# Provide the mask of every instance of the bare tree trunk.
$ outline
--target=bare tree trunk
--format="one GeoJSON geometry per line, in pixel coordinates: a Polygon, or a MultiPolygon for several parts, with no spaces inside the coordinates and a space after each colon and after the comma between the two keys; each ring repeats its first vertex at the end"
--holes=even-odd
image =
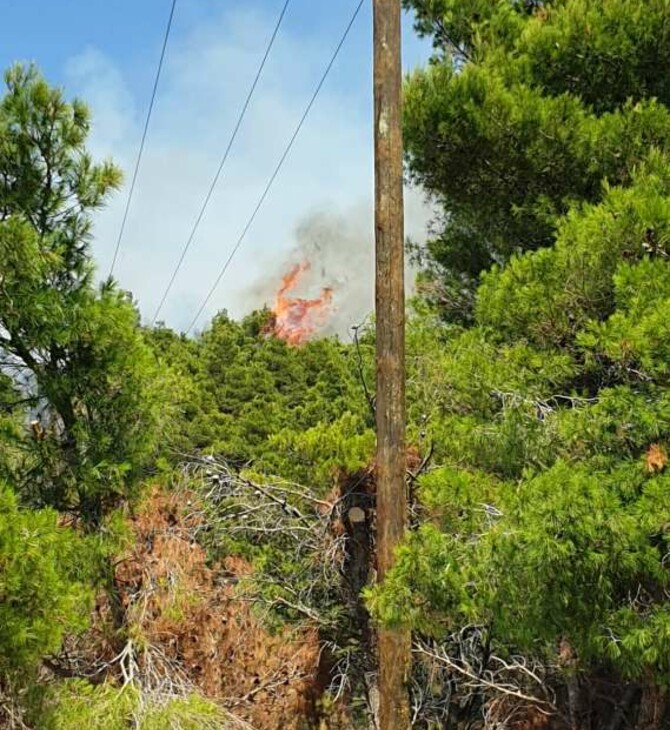
{"type": "Polygon", "coordinates": [[[657,730],[664,726],[664,722],[668,713],[668,700],[657,684],[650,679],[645,685],[642,692],[638,717],[636,727],[639,730],[657,730]]]}

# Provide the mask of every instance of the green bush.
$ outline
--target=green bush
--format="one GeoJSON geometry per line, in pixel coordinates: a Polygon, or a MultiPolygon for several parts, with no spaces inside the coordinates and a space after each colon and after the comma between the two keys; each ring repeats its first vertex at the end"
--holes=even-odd
{"type": "Polygon", "coordinates": [[[0,483],[0,676],[31,676],[43,657],[59,650],[63,636],[67,633],[76,632],[86,627],[92,605],[92,590],[89,583],[89,569],[86,556],[89,552],[87,543],[68,527],[59,527],[57,514],[50,509],[36,510],[21,509],[13,492],[5,485],[0,483]]]}

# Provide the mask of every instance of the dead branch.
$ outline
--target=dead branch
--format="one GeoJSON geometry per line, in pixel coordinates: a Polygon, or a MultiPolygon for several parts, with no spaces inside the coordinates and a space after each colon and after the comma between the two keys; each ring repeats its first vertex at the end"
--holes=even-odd
{"type": "MultiPolygon", "coordinates": [[[[488,671],[481,673],[477,673],[463,661],[457,661],[449,656],[445,650],[429,649],[424,643],[416,642],[413,649],[414,653],[443,664],[467,680],[469,685],[473,688],[482,688],[491,691],[495,694],[502,694],[522,701],[534,706],[542,714],[550,715],[556,713],[557,709],[551,701],[526,693],[518,686],[496,677],[494,672],[488,671]]],[[[541,690],[547,692],[544,683],[540,683],[541,690]]],[[[520,669],[515,666],[515,670],[520,669]]],[[[530,676],[534,676],[531,672],[530,676]]]]}

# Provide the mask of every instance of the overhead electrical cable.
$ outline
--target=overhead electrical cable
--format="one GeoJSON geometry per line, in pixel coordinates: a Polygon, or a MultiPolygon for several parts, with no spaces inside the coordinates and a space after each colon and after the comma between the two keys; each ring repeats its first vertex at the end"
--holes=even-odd
{"type": "Polygon", "coordinates": [[[266,185],[251,215],[243,229],[241,234],[213,284],[186,331],[186,335],[193,329],[229,267],[235,255],[243,243],[247,234],[256,218],[268,195],[280,171],[289,155],[298,136],[347,38],[366,0],[360,0],[327,66],[296,128],[266,185]]]}
{"type": "Polygon", "coordinates": [[[175,11],[177,0],[172,0],[170,12],[164,37],[158,66],[155,78],[138,154],[136,160],[132,179],[127,199],[123,217],[109,273],[110,278],[113,275],[121,245],[135,188],[146,141],[150,122],[155,102],[159,82],[163,66],[175,11]]]}
{"type": "Polygon", "coordinates": [[[187,254],[191,246],[217,184],[225,166],[239,131],[276,39],[291,0],[285,1],[264,54],[229,141],[192,228],[168,283],[152,319],[152,324],[155,324],[175,281],[187,254]]]}

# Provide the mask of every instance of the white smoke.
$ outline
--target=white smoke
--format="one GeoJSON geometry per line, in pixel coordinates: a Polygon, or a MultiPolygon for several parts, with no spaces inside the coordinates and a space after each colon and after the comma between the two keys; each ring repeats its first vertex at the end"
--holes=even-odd
{"type": "MultiPolygon", "coordinates": [[[[362,202],[343,211],[316,211],[303,218],[294,231],[295,244],[285,256],[267,262],[266,273],[250,288],[247,296],[250,307],[272,306],[282,278],[295,264],[306,261],[310,262],[310,269],[304,273],[290,295],[311,298],[319,297],[324,287],[331,287],[333,291],[332,312],[319,335],[337,335],[343,339],[348,339],[352,327],[360,324],[374,311],[374,220],[372,202],[362,202]]],[[[405,193],[405,229],[407,238],[418,243],[425,241],[432,210],[419,191],[408,189],[405,193]]],[[[412,290],[415,274],[408,265],[406,273],[406,287],[408,294],[412,290]]]]}

